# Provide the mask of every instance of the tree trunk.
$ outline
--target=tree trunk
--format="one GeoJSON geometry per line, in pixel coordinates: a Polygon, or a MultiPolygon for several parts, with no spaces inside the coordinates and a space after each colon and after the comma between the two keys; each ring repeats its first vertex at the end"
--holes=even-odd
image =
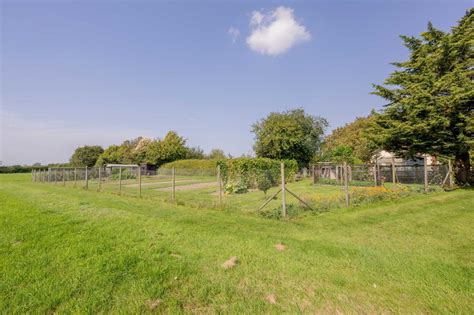
{"type": "Polygon", "coordinates": [[[461,152],[457,154],[456,154],[454,162],[454,170],[456,183],[461,186],[464,186],[470,183],[471,179],[470,164],[470,156],[468,151],[464,152],[461,152]]]}

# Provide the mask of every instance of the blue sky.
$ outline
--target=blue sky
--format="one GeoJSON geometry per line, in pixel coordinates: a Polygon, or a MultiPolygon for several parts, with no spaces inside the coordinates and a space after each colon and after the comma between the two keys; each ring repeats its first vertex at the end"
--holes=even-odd
{"type": "Polygon", "coordinates": [[[162,137],[169,130],[174,130],[189,140],[188,145],[199,146],[205,150],[220,148],[234,155],[252,153],[253,135],[250,131],[252,124],[270,112],[301,107],[311,114],[323,116],[329,120],[332,129],[382,107],[385,101],[371,94],[371,83],[381,83],[393,69],[389,62],[404,60],[407,54],[398,35],[416,35],[425,30],[429,19],[441,30],[449,30],[474,2],[468,1],[315,1],[308,2],[192,1],[21,1],[1,1],[1,160],[6,164],[67,161],[75,147],[87,144],[108,145],[139,136],[162,137]]]}

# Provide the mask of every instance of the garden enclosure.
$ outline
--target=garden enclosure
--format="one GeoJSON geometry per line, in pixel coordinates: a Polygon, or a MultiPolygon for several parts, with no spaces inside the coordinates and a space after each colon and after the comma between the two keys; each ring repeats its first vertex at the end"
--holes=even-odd
{"type": "Polygon", "coordinates": [[[320,163],[299,172],[293,172],[291,167],[281,167],[279,162],[263,169],[241,168],[237,174],[224,165],[217,165],[211,169],[200,169],[181,167],[160,168],[155,171],[145,171],[137,165],[111,165],[103,167],[52,168],[32,171],[32,181],[67,187],[75,187],[94,191],[166,201],[197,208],[217,208],[250,212],[260,211],[273,217],[304,210],[325,210],[346,205],[363,203],[368,201],[399,197],[411,192],[424,192],[453,184],[449,165],[422,166],[380,165],[351,165],[332,163],[320,163]]]}

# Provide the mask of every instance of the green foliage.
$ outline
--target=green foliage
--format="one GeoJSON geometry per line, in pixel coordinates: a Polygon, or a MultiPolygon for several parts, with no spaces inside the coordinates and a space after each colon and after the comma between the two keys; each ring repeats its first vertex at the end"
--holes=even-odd
{"type": "Polygon", "coordinates": [[[128,169],[122,169],[122,172],[120,176],[120,170],[116,168],[114,168],[110,177],[110,179],[114,180],[118,180],[121,177],[122,180],[131,179],[136,179],[136,175],[131,171],[128,169]]]}
{"type": "Polygon", "coordinates": [[[147,163],[153,164],[159,166],[163,164],[177,160],[184,159],[187,155],[189,151],[185,146],[185,139],[181,137],[174,131],[169,131],[163,140],[158,139],[154,141],[150,144],[147,152],[146,153],[146,159],[147,163]]]}
{"type": "Polygon", "coordinates": [[[209,159],[226,159],[226,156],[223,150],[219,149],[212,149],[208,156],[209,159]]]}
{"type": "MultiPolygon", "coordinates": [[[[235,186],[239,187],[244,186],[248,189],[254,189],[258,188],[258,180],[265,176],[271,182],[272,186],[277,185],[280,179],[280,161],[267,158],[237,158],[217,161],[221,168],[221,173],[223,181],[228,192],[235,192],[235,186]]],[[[298,170],[298,163],[294,160],[284,160],[285,168],[285,175],[286,181],[293,181],[298,170]]]]}
{"type": "Polygon", "coordinates": [[[372,139],[371,133],[375,132],[374,127],[375,116],[371,115],[371,116],[360,118],[356,118],[356,120],[342,127],[337,128],[328,136],[324,139],[323,146],[323,150],[324,160],[330,161],[332,160],[332,156],[337,147],[342,146],[346,146],[352,149],[354,161],[361,163],[366,163],[371,161],[373,155],[379,148],[375,142],[372,139]]]}
{"type": "Polygon", "coordinates": [[[273,178],[269,172],[263,172],[258,175],[257,176],[257,188],[261,191],[266,195],[268,190],[276,184],[275,178],[273,178]]]}
{"type": "Polygon", "coordinates": [[[285,159],[292,159],[297,161],[300,167],[307,166],[318,151],[320,152],[321,138],[328,124],[324,118],[308,115],[301,109],[295,109],[279,113],[270,113],[267,117],[256,123],[252,126],[252,130],[255,134],[256,141],[254,147],[257,156],[280,160],[285,159]]]}
{"type": "Polygon", "coordinates": [[[73,154],[70,159],[70,164],[73,166],[86,166],[91,167],[95,165],[99,157],[105,150],[100,146],[84,146],[82,147],[78,147],[73,154]]]}
{"type": "Polygon", "coordinates": [[[96,164],[96,166],[102,166],[108,164],[129,164],[130,160],[127,159],[128,153],[128,149],[127,148],[123,146],[111,145],[98,157],[96,164]]]}
{"type": "Polygon", "coordinates": [[[351,147],[349,146],[343,145],[339,145],[333,150],[332,155],[332,161],[337,162],[346,162],[350,164],[354,163],[353,151],[351,147]]]}
{"type": "Polygon", "coordinates": [[[199,147],[187,147],[186,150],[187,150],[185,159],[204,159],[205,157],[204,151],[199,147]]]}
{"type": "Polygon", "coordinates": [[[385,80],[385,84],[393,87],[392,89],[374,84],[376,94],[389,101],[382,113],[376,117],[378,125],[381,129],[376,140],[386,149],[408,157],[413,157],[421,153],[455,156],[455,164],[456,178],[459,183],[467,183],[470,179],[470,155],[474,142],[474,81],[474,47],[473,43],[474,33],[474,9],[470,9],[449,34],[436,29],[429,22],[427,31],[421,34],[421,38],[401,36],[410,53],[409,61],[392,63],[400,70],[395,71],[385,80]]]}

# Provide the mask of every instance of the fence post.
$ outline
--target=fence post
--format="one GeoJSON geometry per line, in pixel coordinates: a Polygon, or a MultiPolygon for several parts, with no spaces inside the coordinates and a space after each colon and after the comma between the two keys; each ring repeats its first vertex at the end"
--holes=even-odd
{"type": "Polygon", "coordinates": [[[48,183],[52,182],[51,181],[51,169],[49,166],[48,171],[48,183]]]}
{"type": "Polygon", "coordinates": [[[77,168],[74,168],[74,187],[76,187],[77,177],[77,168]]]}
{"type": "Polygon", "coordinates": [[[392,189],[395,190],[396,188],[396,176],[395,161],[393,157],[392,158],[392,162],[391,160],[392,168],[392,182],[393,186],[392,189]]]}
{"type": "Polygon", "coordinates": [[[282,213],[283,217],[286,217],[287,213],[286,212],[286,194],[285,179],[285,175],[284,164],[285,163],[281,162],[281,183],[282,201],[282,213]]]}
{"type": "Polygon", "coordinates": [[[97,191],[100,192],[101,188],[101,166],[99,166],[98,169],[98,182],[97,191]]]}
{"type": "Polygon", "coordinates": [[[139,195],[140,199],[142,196],[142,186],[141,171],[141,167],[139,164],[138,169],[138,173],[139,195]]]}
{"type": "Polygon", "coordinates": [[[449,183],[449,187],[452,188],[453,188],[452,168],[451,159],[448,159],[448,168],[449,178],[448,176],[449,183]]]}
{"type": "Polygon", "coordinates": [[[377,163],[376,161],[373,167],[374,178],[374,182],[376,188],[378,186],[377,175],[377,163]]]}
{"type": "Polygon", "coordinates": [[[349,196],[348,181],[348,169],[347,162],[344,161],[343,165],[344,183],[345,196],[346,206],[349,206],[350,202],[349,196]]]}
{"type": "Polygon", "coordinates": [[[424,155],[424,161],[423,159],[424,167],[424,191],[425,193],[428,192],[428,177],[427,160],[427,155],[424,155]]]}
{"type": "Polygon", "coordinates": [[[218,198],[219,206],[222,206],[222,189],[221,172],[220,165],[217,165],[217,178],[218,194],[218,198]]]}
{"type": "Polygon", "coordinates": [[[88,189],[88,166],[86,166],[85,169],[85,189],[88,189]]]}
{"type": "Polygon", "coordinates": [[[65,175],[65,170],[63,167],[62,172],[62,176],[63,184],[64,188],[66,184],[65,175]]]}
{"type": "Polygon", "coordinates": [[[175,172],[175,168],[173,165],[172,170],[172,201],[174,202],[176,198],[176,189],[175,174],[176,176],[175,172]]]}
{"type": "Polygon", "coordinates": [[[122,167],[119,167],[119,195],[121,195],[122,186],[121,181],[122,183],[122,167]]]}
{"type": "Polygon", "coordinates": [[[57,182],[57,168],[55,168],[54,171],[54,183],[56,186],[57,182]]]}

